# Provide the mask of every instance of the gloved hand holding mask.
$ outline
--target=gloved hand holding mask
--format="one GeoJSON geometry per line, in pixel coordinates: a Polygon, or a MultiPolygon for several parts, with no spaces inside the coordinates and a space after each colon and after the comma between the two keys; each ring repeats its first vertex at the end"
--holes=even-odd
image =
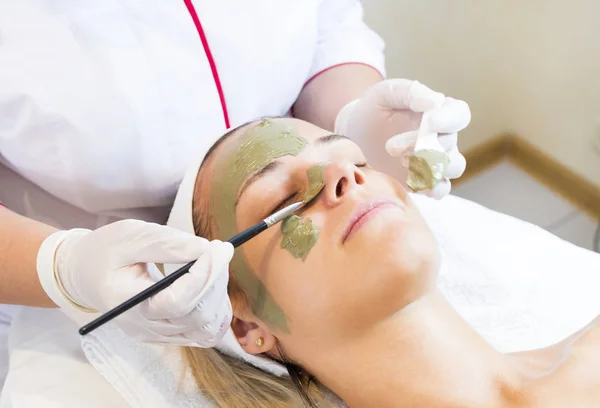
{"type": "Polygon", "coordinates": [[[349,103],[340,112],[336,120],[335,131],[345,135],[356,141],[366,152],[369,160],[369,144],[378,143],[383,137],[386,153],[398,159],[397,166],[402,166],[407,169],[408,187],[416,191],[439,199],[449,194],[451,187],[450,180],[462,176],[466,166],[465,157],[458,151],[457,140],[457,133],[467,127],[471,118],[469,106],[463,101],[447,97],[440,93],[434,91],[418,82],[405,79],[389,79],[381,82],[371,87],[362,98],[349,103]]]}
{"type": "Polygon", "coordinates": [[[46,293],[68,315],[74,312],[106,312],[149,287],[162,277],[155,263],[185,263],[197,260],[190,271],[167,288],[113,320],[128,336],[144,342],[169,345],[212,347],[221,339],[231,323],[232,311],[227,293],[228,267],[233,254],[232,244],[216,241],[211,241],[165,226],[134,220],[124,220],[100,228],[94,231],[79,229],[56,232],[45,240],[38,253],[38,275],[46,293]]]}

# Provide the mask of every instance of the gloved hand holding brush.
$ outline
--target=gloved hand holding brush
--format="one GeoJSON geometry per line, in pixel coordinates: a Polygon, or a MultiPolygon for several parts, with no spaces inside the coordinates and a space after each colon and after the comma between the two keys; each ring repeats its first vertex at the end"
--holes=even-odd
{"type": "Polygon", "coordinates": [[[170,227],[134,220],[125,220],[110,224],[93,231],[81,229],[55,232],[45,240],[38,254],[38,275],[44,289],[51,299],[70,317],[83,312],[105,312],[147,288],[162,277],[155,263],[185,263],[197,260],[187,274],[162,291],[115,319],[116,324],[129,336],[138,340],[150,343],[207,347],[212,347],[219,341],[229,327],[232,317],[232,311],[227,292],[229,262],[234,254],[232,244],[219,241],[210,241],[170,227]]]}

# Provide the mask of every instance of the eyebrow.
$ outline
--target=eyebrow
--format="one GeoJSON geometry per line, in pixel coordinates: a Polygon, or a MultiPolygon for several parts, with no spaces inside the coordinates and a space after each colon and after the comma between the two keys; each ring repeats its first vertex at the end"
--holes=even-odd
{"type": "MultiPolygon", "coordinates": [[[[262,167],[249,177],[246,180],[242,185],[236,197],[235,206],[237,206],[239,200],[246,189],[261,178],[271,173],[281,166],[281,161],[275,160],[262,167]]],[[[344,135],[336,134],[330,134],[328,135],[322,136],[315,140],[315,145],[320,145],[334,142],[340,140],[352,140],[344,135]]]]}
{"type": "Polygon", "coordinates": [[[323,144],[330,143],[334,141],[343,140],[352,140],[346,136],[339,134],[328,134],[330,135],[323,136],[319,138],[315,141],[315,144],[323,144]]]}

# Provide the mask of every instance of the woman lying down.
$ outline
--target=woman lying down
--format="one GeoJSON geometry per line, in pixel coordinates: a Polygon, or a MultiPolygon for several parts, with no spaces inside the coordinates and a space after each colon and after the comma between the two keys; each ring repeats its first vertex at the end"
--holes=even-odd
{"type": "Polygon", "coordinates": [[[504,354],[491,347],[451,306],[436,285],[441,260],[438,246],[419,211],[398,181],[369,167],[361,150],[350,139],[330,133],[305,122],[289,118],[265,120],[240,127],[221,138],[207,154],[196,179],[192,210],[196,235],[223,240],[256,223],[278,209],[303,198],[323,181],[325,187],[295,216],[266,231],[236,250],[230,269],[229,294],[234,316],[229,333],[216,349],[184,348],[184,357],[200,389],[219,407],[299,407],[304,406],[399,407],[592,407],[600,406],[600,331],[596,321],[556,345],[528,352],[504,354]]]}

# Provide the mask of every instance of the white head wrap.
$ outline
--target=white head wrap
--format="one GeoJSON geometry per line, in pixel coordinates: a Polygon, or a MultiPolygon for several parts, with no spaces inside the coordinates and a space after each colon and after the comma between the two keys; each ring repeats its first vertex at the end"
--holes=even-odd
{"type": "MultiPolygon", "coordinates": [[[[194,190],[197,176],[202,163],[209,149],[222,135],[215,138],[202,149],[195,160],[187,171],[180,186],[167,223],[168,226],[193,234],[195,234],[192,207],[194,190]]],[[[278,376],[288,375],[287,369],[282,365],[270,359],[263,357],[246,353],[239,344],[231,328],[229,328],[223,338],[216,346],[217,349],[227,355],[238,358],[247,362],[254,366],[278,376]]],[[[169,264],[164,266],[166,274],[170,274],[184,265],[182,264],[169,264]]]]}

